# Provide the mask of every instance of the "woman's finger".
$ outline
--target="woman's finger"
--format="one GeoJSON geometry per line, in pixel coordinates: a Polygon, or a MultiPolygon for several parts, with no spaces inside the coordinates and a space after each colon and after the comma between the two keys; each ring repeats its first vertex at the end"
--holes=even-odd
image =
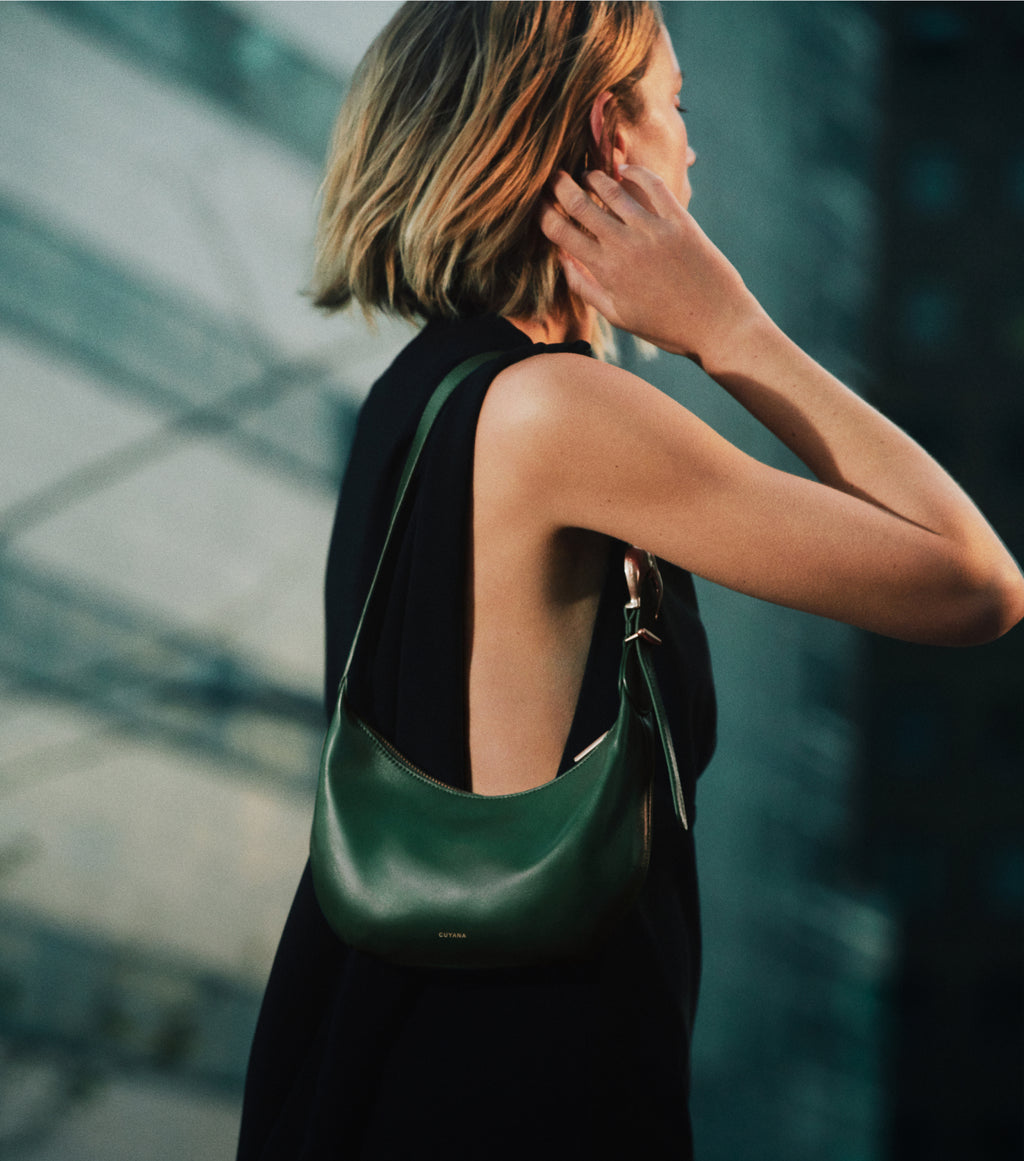
{"type": "Polygon", "coordinates": [[[544,199],[541,204],[538,220],[541,229],[545,236],[561,250],[571,254],[584,263],[596,260],[598,247],[593,238],[548,199],[544,199]]]}
{"type": "Polygon", "coordinates": [[[608,317],[612,309],[611,301],[603,288],[586,267],[565,250],[559,250],[558,255],[569,288],[572,293],[608,317]]]}
{"type": "Polygon", "coordinates": [[[611,215],[595,203],[588,193],[583,189],[566,173],[560,171],[550,184],[550,189],[559,206],[573,219],[598,239],[607,235],[608,231],[620,223],[611,215]]]}
{"type": "Polygon", "coordinates": [[[631,223],[647,212],[624,188],[622,184],[600,170],[594,170],[584,174],[584,180],[588,188],[597,195],[615,218],[625,224],[631,223]]]}
{"type": "Polygon", "coordinates": [[[645,167],[636,165],[622,165],[619,171],[623,181],[632,184],[644,193],[655,213],[664,218],[674,216],[683,208],[661,177],[645,167]]]}

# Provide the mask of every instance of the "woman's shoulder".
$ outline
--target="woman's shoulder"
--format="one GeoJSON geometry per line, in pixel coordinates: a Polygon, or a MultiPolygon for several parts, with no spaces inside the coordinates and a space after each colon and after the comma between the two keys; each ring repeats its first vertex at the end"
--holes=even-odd
{"type": "Polygon", "coordinates": [[[543,351],[517,361],[497,372],[489,389],[479,418],[478,439],[494,445],[505,445],[509,453],[518,454],[536,442],[549,449],[561,443],[578,445],[581,440],[600,443],[625,427],[645,426],[656,421],[664,406],[676,409],[680,406],[642,378],[622,368],[573,351],[543,351]]]}

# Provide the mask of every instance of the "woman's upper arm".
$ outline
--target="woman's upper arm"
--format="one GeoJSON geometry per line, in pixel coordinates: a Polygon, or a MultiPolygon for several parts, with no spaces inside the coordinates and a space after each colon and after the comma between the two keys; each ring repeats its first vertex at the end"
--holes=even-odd
{"type": "Polygon", "coordinates": [[[955,546],[934,533],[857,497],[766,465],[745,454],[672,399],[629,372],[579,356],[554,354],[527,359],[499,373],[485,400],[478,430],[477,482],[504,505],[515,505],[552,528],[585,527],[638,545],[709,580],[750,595],[904,639],[931,643],[968,644],[989,639],[1000,632],[986,578],[958,557],[955,546]]]}

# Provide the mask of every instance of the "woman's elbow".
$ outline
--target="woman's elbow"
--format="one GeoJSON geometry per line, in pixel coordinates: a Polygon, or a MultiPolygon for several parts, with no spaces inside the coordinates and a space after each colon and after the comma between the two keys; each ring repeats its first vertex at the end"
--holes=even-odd
{"type": "Polygon", "coordinates": [[[957,646],[970,646],[988,643],[1004,635],[1024,618],[1024,577],[1013,558],[1008,555],[994,568],[969,570],[962,576],[955,595],[942,618],[942,640],[935,643],[957,646]]]}

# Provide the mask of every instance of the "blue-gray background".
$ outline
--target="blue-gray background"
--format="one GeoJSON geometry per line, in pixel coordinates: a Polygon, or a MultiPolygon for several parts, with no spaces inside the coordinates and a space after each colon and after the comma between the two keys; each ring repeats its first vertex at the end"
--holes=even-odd
{"type": "MultiPolygon", "coordinates": [[[[319,168],[345,79],[396,3],[109,3],[0,5],[0,1048],[0,1155],[44,1161],[203,1161],[232,1155],[247,1046],[263,982],[304,856],[321,720],[321,574],[337,486],[358,401],[409,331],[316,316],[304,298],[319,168]]],[[[851,630],[701,585],[722,704],[719,752],[701,787],[699,836],[707,956],[695,1056],[695,1122],[703,1161],[861,1161],[946,1155],[901,1144],[900,1068],[906,1063],[908,911],[945,905],[950,883],[928,890],[939,839],[915,862],[872,783],[873,753],[897,743],[923,768],[938,702],[915,677],[915,716],[890,720],[872,689],[900,694],[899,663],[851,630]],[[893,857],[871,858],[883,830],[893,857]]],[[[926,217],[963,207],[963,166],[937,133],[907,157],[892,145],[901,114],[899,38],[939,48],[973,33],[963,5],[668,3],[664,6],[684,72],[690,136],[699,154],[692,210],[785,329],[855,388],[883,402],[958,336],[958,298],[942,271],[904,289],[893,269],[902,203],[926,217]]],[[[643,371],[756,456],[794,467],[780,447],[689,365],[661,356],[643,371]]],[[[1024,895],[1018,707],[1003,691],[1006,781],[1015,799],[988,891],[1015,939],[1024,895]]],[[[1019,102],[986,130],[1011,160],[988,174],[1019,222],[1024,205],[1019,102]]],[[[1024,297],[1018,275],[998,329],[1010,379],[1024,354],[1024,297]]],[[[1019,1111],[999,1105],[993,1130],[957,1157],[1009,1158],[1019,1111]]],[[[989,399],[1000,427],[1024,435],[1011,387],[989,399]]],[[[995,687],[1008,667],[1006,651],[974,663],[973,680],[995,687]]],[[[1016,1036],[1013,981],[993,1019],[1016,1036]]],[[[978,834],[1008,814],[984,798],[978,834]]],[[[1010,439],[1007,470],[1020,488],[1019,444],[1010,439]]],[[[928,428],[930,400],[902,407],[928,428]]],[[[911,798],[936,798],[923,774],[911,798]]]]}

